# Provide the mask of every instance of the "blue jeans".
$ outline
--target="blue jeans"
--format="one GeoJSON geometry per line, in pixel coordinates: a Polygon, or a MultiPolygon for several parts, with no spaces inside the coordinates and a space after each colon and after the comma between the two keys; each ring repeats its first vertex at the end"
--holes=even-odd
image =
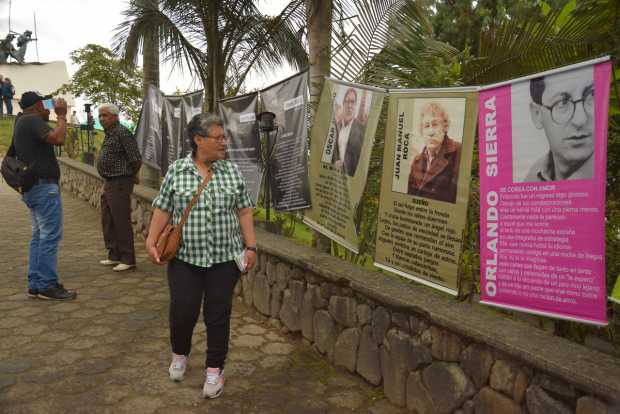
{"type": "Polygon", "coordinates": [[[8,115],[12,115],[13,113],[13,111],[12,98],[7,97],[3,97],[4,102],[6,109],[7,116],[8,115]]]}
{"type": "Polygon", "coordinates": [[[57,264],[58,245],[62,237],[63,217],[62,205],[59,187],[57,184],[37,184],[21,197],[31,211],[32,221],[32,237],[30,245],[28,276],[29,289],[44,290],[58,283],[57,264]]]}

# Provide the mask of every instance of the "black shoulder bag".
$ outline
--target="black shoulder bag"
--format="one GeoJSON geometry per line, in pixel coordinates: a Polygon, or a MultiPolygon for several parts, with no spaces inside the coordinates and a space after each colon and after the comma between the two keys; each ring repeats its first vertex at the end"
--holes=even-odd
{"type": "Polygon", "coordinates": [[[16,152],[13,140],[0,166],[0,172],[7,184],[22,195],[33,187],[37,178],[33,170],[34,163],[29,165],[18,159],[16,152]]]}

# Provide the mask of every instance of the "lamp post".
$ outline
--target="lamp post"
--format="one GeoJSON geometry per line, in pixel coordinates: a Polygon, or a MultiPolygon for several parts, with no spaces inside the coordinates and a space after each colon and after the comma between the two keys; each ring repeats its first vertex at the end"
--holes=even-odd
{"type": "Polygon", "coordinates": [[[270,217],[270,180],[271,176],[270,167],[270,163],[273,147],[270,141],[270,133],[276,129],[275,118],[275,114],[272,112],[262,112],[258,115],[259,127],[260,131],[266,134],[267,151],[265,163],[266,178],[264,192],[265,196],[264,200],[264,204],[266,212],[266,225],[269,229],[270,217]]]}

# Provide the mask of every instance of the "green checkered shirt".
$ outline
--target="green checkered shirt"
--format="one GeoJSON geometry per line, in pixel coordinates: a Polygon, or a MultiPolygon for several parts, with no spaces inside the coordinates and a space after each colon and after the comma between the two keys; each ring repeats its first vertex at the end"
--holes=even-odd
{"type": "MultiPolygon", "coordinates": [[[[192,209],[182,231],[182,241],[177,255],[178,259],[200,267],[209,267],[214,264],[230,261],[243,250],[237,210],[252,206],[243,177],[235,164],[227,160],[218,160],[212,164],[213,176],[192,209]]],[[[177,160],[169,167],[157,197],[153,201],[153,207],[173,214],[173,223],[178,224],[186,207],[190,202],[202,179],[189,153],[187,157],[177,160]]]]}

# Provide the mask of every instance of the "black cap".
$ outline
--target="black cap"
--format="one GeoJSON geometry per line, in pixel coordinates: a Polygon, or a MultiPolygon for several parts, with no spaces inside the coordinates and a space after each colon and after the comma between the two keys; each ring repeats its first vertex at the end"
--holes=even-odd
{"type": "Polygon", "coordinates": [[[22,109],[25,109],[35,104],[39,101],[41,101],[52,98],[52,95],[48,95],[42,96],[39,92],[35,91],[29,91],[22,94],[19,104],[22,109]]]}

